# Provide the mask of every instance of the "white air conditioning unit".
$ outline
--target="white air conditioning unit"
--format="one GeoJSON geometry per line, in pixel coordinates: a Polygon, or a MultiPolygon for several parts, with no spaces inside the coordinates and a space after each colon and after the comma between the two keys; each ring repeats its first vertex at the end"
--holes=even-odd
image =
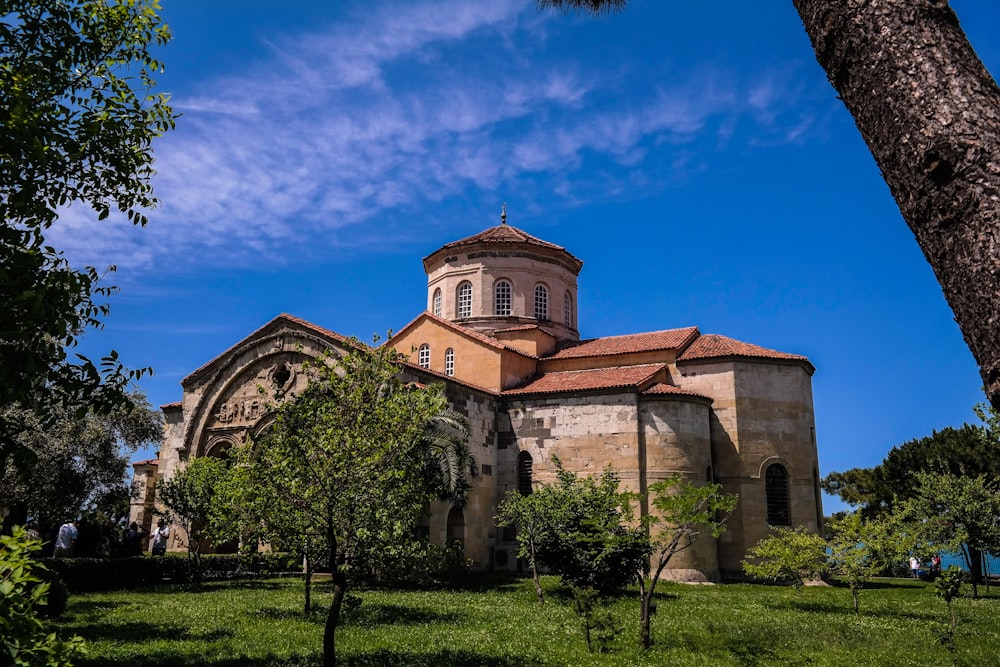
{"type": "Polygon", "coordinates": [[[494,546],[492,549],[492,556],[491,561],[493,570],[500,571],[517,571],[517,546],[494,546]]]}

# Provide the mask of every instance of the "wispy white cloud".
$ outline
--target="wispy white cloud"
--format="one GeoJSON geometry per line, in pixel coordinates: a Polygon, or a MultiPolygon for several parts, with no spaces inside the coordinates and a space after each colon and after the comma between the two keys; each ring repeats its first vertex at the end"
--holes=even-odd
{"type": "MultiPolygon", "coordinates": [[[[547,53],[543,33],[552,29],[525,0],[429,0],[390,6],[385,3],[314,34],[276,38],[267,45],[267,59],[249,71],[211,77],[196,94],[178,96],[174,103],[185,114],[176,130],[158,142],[156,190],[164,205],[151,213],[151,227],[138,231],[119,219],[95,226],[88,211],[71,209],[54,232],[72,257],[87,263],[174,268],[189,262],[215,261],[220,267],[293,255],[291,248],[306,249],[335,231],[464,193],[469,187],[490,191],[530,179],[550,179],[553,196],[578,199],[567,176],[593,158],[640,169],[651,147],[687,144],[708,133],[713,149],[731,140],[736,118],[746,115],[766,130],[796,102],[779,76],[764,74],[752,82],[723,82],[708,68],[653,85],[639,63],[616,63],[614,72],[577,62],[564,54],[547,53]],[[524,53],[524,44],[538,38],[535,52],[524,53]]],[[[809,116],[803,115],[800,122],[768,136],[768,141],[795,141],[808,131],[809,116]]]]}

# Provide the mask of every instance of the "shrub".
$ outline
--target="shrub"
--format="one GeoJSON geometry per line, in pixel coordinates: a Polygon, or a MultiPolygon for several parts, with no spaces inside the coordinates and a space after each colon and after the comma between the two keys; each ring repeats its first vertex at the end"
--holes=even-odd
{"type": "Polygon", "coordinates": [[[50,586],[36,572],[45,567],[32,558],[32,553],[40,549],[40,541],[30,539],[22,527],[16,526],[10,536],[0,536],[0,655],[3,663],[25,667],[57,667],[71,664],[70,659],[81,651],[83,640],[76,636],[66,641],[59,639],[56,634],[49,631],[39,616],[40,607],[45,605],[50,586]]]}
{"type": "MultiPolygon", "coordinates": [[[[133,588],[163,581],[188,582],[193,580],[192,562],[185,554],[169,554],[162,557],[145,556],[113,559],[81,558],[59,559],[45,559],[45,564],[62,579],[71,592],[98,591],[133,588]]],[[[202,570],[203,580],[224,580],[261,577],[301,570],[296,555],[281,553],[256,553],[243,555],[211,554],[202,557],[202,570]]]]}

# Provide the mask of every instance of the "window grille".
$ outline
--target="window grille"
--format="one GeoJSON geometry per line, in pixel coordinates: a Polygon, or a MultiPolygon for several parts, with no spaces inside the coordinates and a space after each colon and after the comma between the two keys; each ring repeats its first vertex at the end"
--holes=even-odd
{"type": "Polygon", "coordinates": [[[767,519],[768,525],[791,527],[788,474],[785,468],[779,464],[772,464],[765,470],[765,486],[767,519]]]}
{"type": "Polygon", "coordinates": [[[472,316],[472,287],[471,283],[465,282],[458,286],[457,301],[457,318],[467,318],[472,316]]]}
{"type": "Polygon", "coordinates": [[[445,374],[449,376],[454,376],[454,368],[455,354],[453,348],[448,348],[445,353],[445,374]]]}
{"type": "Polygon", "coordinates": [[[535,318],[541,320],[548,320],[548,293],[547,288],[543,285],[537,285],[535,289],[535,318]]]}
{"type": "Polygon", "coordinates": [[[418,352],[418,365],[423,368],[430,368],[430,347],[427,343],[420,345],[418,352]]]}
{"type": "Polygon", "coordinates": [[[495,301],[494,314],[497,316],[509,316],[511,313],[511,295],[512,291],[510,282],[504,280],[496,282],[495,291],[495,301]]]}

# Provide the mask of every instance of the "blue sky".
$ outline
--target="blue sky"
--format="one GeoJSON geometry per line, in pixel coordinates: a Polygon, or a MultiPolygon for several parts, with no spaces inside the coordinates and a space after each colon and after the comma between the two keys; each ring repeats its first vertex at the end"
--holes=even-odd
{"type": "MultiPolygon", "coordinates": [[[[621,14],[597,18],[537,12],[531,0],[373,0],[326,3],[171,0],[162,14],[176,37],[160,54],[168,70],[158,79],[181,115],[176,130],[156,143],[158,207],[143,230],[115,220],[100,224],[82,206],[68,209],[51,236],[75,263],[119,266],[112,280],[121,287],[104,330],[87,336],[81,350],[95,356],[116,348],[129,365],[156,369],[141,385],[156,406],[181,399],[180,379],[283,311],[360,339],[402,327],[424,308],[427,288],[420,260],[441,245],[497,224],[503,201],[511,224],[563,246],[584,261],[579,294],[580,334],[591,337],[689,326],[809,357],[817,368],[813,384],[821,473],[877,464],[893,445],[974,419],[971,407],[983,399],[978,371],[935,281],[856,129],[818,66],[791,2],[634,0],[621,14]]],[[[952,5],[988,68],[1000,72],[1000,5],[974,0],[953,0],[952,5]]]]}

